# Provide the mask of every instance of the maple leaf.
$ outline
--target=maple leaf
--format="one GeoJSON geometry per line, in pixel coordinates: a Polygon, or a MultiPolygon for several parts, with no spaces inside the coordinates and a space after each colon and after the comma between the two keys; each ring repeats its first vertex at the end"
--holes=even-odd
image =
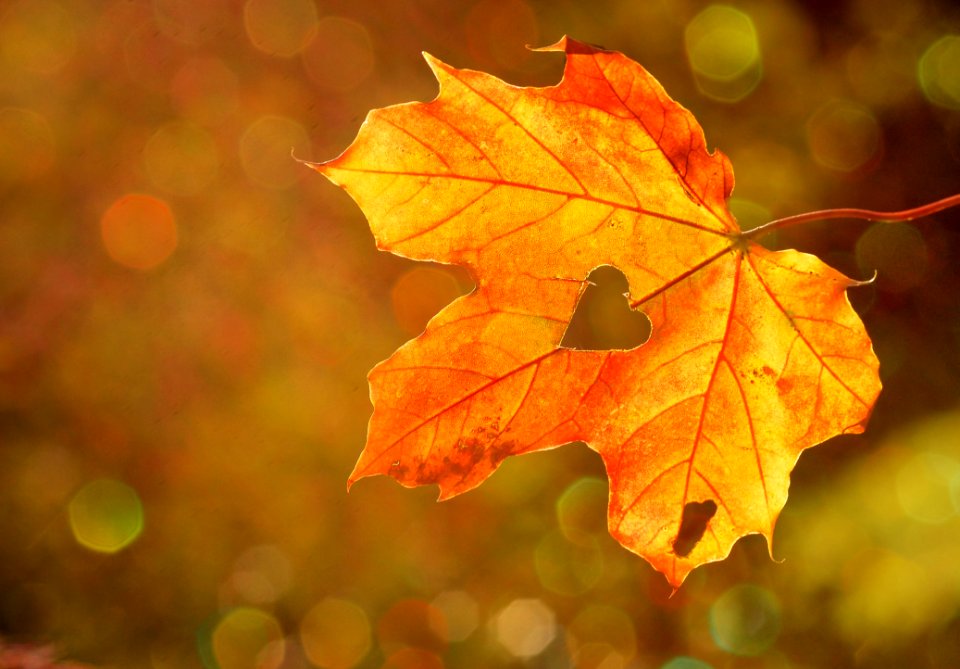
{"type": "Polygon", "coordinates": [[[472,272],[477,289],[447,306],[425,328],[368,375],[374,407],[367,442],[349,481],[384,473],[406,486],[438,484],[442,500],[478,486],[509,456],[582,441],[601,454],[610,481],[608,525],[613,536],[679,586],[694,567],[726,557],[740,536],[763,534],[771,550],[775,522],[787,498],[790,473],[801,451],[838,434],[862,432],[880,388],[877,362],[869,337],[844,292],[857,283],[810,255],[791,250],[770,252],[741,231],[725,205],[734,185],[731,164],[720,151],[708,152],[700,125],[641,66],[622,55],[565,38],[542,51],[565,51],[566,69],[558,86],[520,89],[482,72],[456,69],[426,55],[441,87],[437,99],[371,111],[352,145],[334,161],[311,165],[354,197],[366,216],[380,248],[410,258],[460,264],[472,272]],[[627,351],[571,350],[560,345],[591,271],[602,265],[616,266],[628,279],[630,306],[648,315],[653,331],[647,343],[627,351]]]}

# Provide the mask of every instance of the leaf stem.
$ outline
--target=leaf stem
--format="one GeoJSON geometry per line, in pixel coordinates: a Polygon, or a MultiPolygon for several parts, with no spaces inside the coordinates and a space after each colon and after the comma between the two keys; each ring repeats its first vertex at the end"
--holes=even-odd
{"type": "Polygon", "coordinates": [[[843,208],[819,210],[790,216],[772,221],[740,234],[740,239],[751,240],[764,236],[774,231],[813,221],[835,219],[857,219],[881,222],[898,222],[907,221],[928,216],[953,207],[960,206],[960,194],[956,194],[934,202],[911,209],[891,212],[884,212],[853,208],[843,208]]]}

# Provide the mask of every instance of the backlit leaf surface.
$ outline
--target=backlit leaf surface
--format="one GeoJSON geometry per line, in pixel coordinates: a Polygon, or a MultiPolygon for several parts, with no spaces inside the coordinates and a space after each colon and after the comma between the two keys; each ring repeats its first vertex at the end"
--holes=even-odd
{"type": "Polygon", "coordinates": [[[353,144],[337,159],[313,166],[348,192],[364,211],[380,248],[410,258],[458,264],[470,269],[478,287],[434,316],[424,332],[374,368],[369,377],[374,408],[367,443],[349,481],[385,473],[407,486],[438,484],[442,500],[478,486],[506,457],[583,441],[602,455],[610,482],[608,523],[611,534],[679,586],[693,567],[725,557],[738,537],[762,533],[770,544],[776,520],[786,500],[791,471],[801,451],[838,434],[861,432],[881,387],[870,339],[844,293],[854,282],[812,256],[794,251],[772,252],[743,237],[726,204],[734,183],[731,164],[721,152],[708,153],[700,125],[639,65],[624,56],[566,38],[544,50],[566,52],[564,78],[553,88],[517,88],[485,73],[456,69],[427,56],[441,87],[436,100],[372,110],[353,144]],[[648,315],[653,332],[646,343],[628,351],[575,351],[559,346],[591,270],[612,264],[628,277],[630,305],[648,315]],[[708,504],[712,512],[702,536],[680,536],[685,510],[708,504]]]}

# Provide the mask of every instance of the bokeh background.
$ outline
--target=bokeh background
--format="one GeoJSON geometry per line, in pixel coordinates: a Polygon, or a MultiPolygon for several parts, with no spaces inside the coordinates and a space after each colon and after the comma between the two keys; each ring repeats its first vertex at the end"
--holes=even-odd
{"type": "MultiPolygon", "coordinates": [[[[690,0],[116,0],[7,0],[0,4],[0,645],[0,666],[57,657],[95,667],[243,669],[566,667],[601,669],[960,667],[960,214],[949,211],[910,225],[831,221],[784,231],[770,244],[815,252],[853,277],[878,279],[851,294],[875,342],[885,387],[866,435],[836,439],[803,455],[777,532],[774,563],[757,536],[739,542],[728,561],[698,569],[674,597],[659,574],[611,540],[604,528],[606,485],[600,460],[582,444],[513,459],[479,489],[439,505],[433,489],[407,490],[384,478],[363,480],[348,496],[344,484],[363,443],[370,409],[364,374],[472,284],[465,272],[379,254],[360,212],[345,194],[291,158],[327,159],[347,147],[369,108],[434,97],[437,89],[419,51],[530,86],[556,83],[562,56],[525,51],[567,35],[624,52],[646,66],[701,121],[709,142],[731,155],[738,183],[731,206],[744,226],[832,205],[898,210],[960,192],[960,12],[945,0],[731,0],[727,5],[690,0]]],[[[614,346],[631,327],[615,282],[590,290],[577,335],[614,346]]]]}

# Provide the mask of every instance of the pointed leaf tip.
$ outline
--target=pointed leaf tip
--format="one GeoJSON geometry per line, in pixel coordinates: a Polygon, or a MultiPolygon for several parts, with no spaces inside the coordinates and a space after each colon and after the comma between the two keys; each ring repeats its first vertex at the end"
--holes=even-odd
{"type": "Polygon", "coordinates": [[[420,53],[432,71],[438,79],[441,72],[445,73],[449,73],[456,68],[454,68],[445,62],[428,52],[424,51],[420,53]]]}
{"type": "Polygon", "coordinates": [[[566,46],[570,40],[569,36],[565,35],[560,38],[560,39],[553,43],[548,45],[537,47],[527,44],[526,48],[531,51],[536,52],[545,52],[566,51],[566,46]]]}
{"type": "Polygon", "coordinates": [[[556,43],[541,47],[526,47],[532,51],[539,52],[553,52],[560,51],[569,54],[591,54],[601,52],[610,52],[609,50],[601,46],[594,45],[574,39],[564,34],[556,43]]]}

